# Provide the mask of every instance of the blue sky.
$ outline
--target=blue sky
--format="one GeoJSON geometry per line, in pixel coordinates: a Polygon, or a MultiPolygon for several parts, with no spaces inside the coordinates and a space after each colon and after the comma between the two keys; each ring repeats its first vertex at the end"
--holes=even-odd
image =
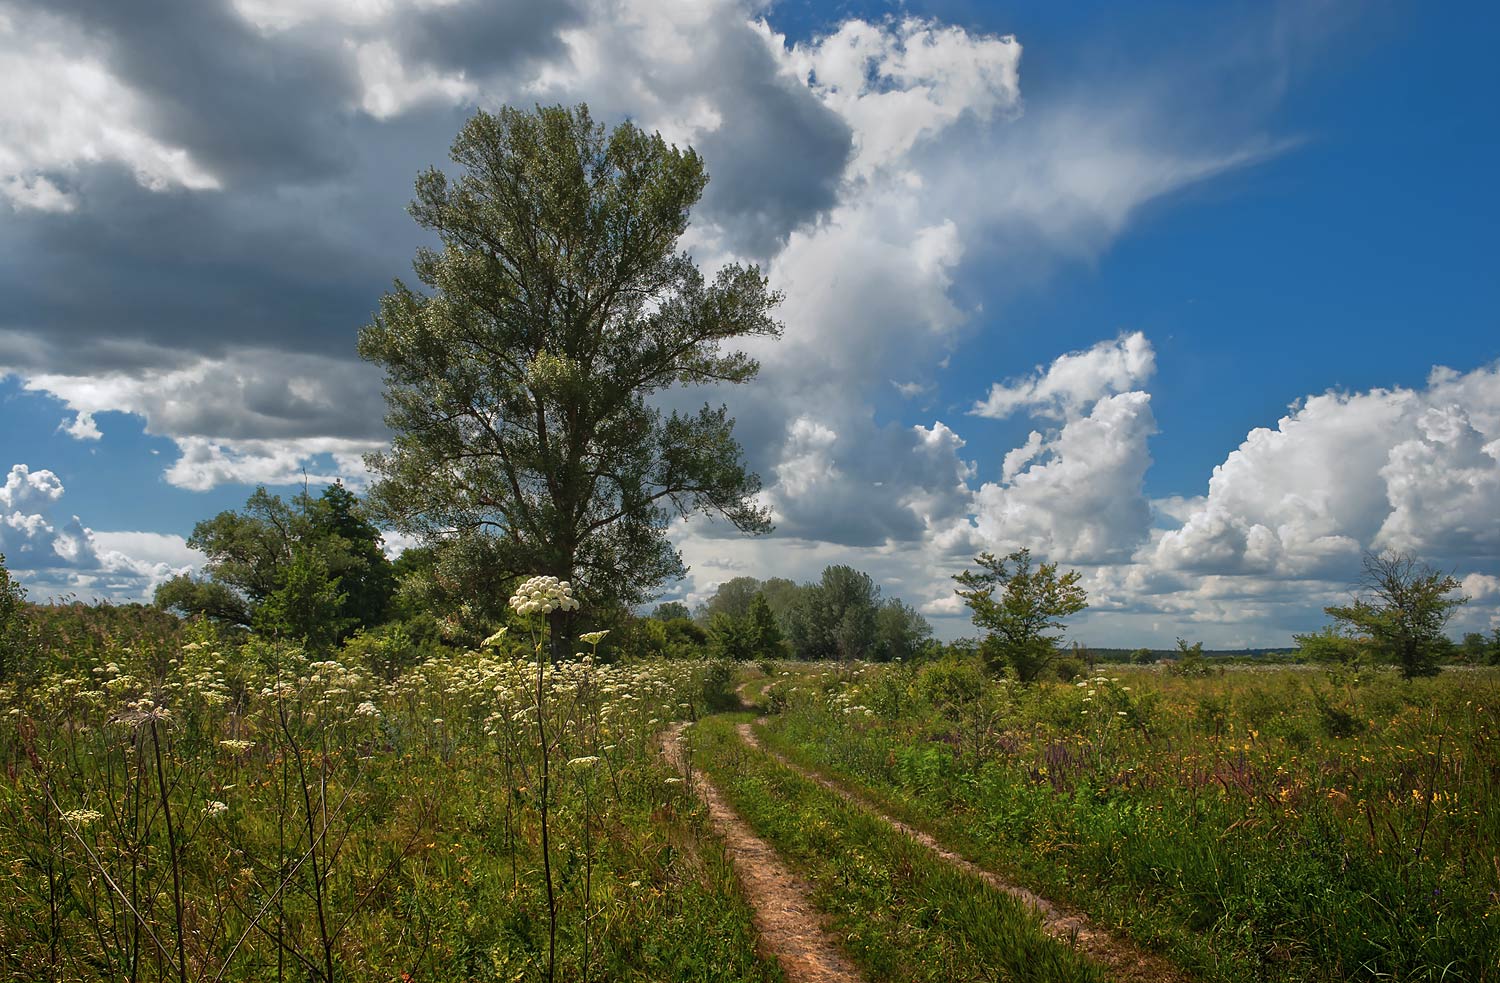
{"type": "Polygon", "coordinates": [[[1478,4],[1003,4],[965,0],[911,4],[648,0],[408,5],[256,0],[163,4],[156,18],[123,18],[111,3],[7,1],[0,16],[0,294],[0,512],[0,550],[34,594],[138,598],[197,559],[182,541],[197,520],[241,503],[258,481],[283,491],[339,477],[360,486],[360,456],[384,442],[378,375],[353,357],[354,334],[422,240],[403,210],[416,171],[436,162],[469,111],[507,103],[588,101],[603,120],[629,117],[703,150],[713,180],[686,242],[702,265],[757,260],[786,294],[786,332],[752,388],[679,397],[728,401],[779,525],[773,537],[750,542],[695,518],[672,530],[692,573],[666,595],[696,601],[730,575],[813,577],[828,562],[854,563],[930,614],[944,636],[966,630],[947,579],[978,551],[1027,547],[1084,571],[1094,606],[1075,631],[1091,644],[1284,644],[1348,591],[1363,549],[1406,548],[1461,577],[1471,598],[1457,629],[1500,625],[1500,295],[1494,232],[1499,216],[1493,18],[1478,4]]]}

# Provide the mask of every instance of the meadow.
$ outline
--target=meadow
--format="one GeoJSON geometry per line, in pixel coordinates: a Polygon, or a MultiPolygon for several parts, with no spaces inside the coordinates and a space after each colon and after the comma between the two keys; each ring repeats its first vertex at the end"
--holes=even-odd
{"type": "MultiPolygon", "coordinates": [[[[544,978],[550,928],[538,806],[543,780],[537,721],[537,667],[530,647],[509,637],[381,679],[361,666],[254,639],[234,641],[202,626],[181,632],[106,625],[74,630],[70,644],[47,655],[56,665],[30,685],[0,687],[0,893],[0,976],[18,980],[431,980],[544,978]]],[[[556,915],[556,978],[583,980],[776,980],[777,970],[757,957],[749,916],[695,801],[654,751],[652,737],[669,720],[694,717],[705,707],[703,663],[596,665],[587,657],[542,670],[542,692],[550,765],[550,855],[556,915]]]]}
{"type": "Polygon", "coordinates": [[[18,980],[522,980],[632,980],[782,980],[723,847],[697,797],[658,752],[661,733],[685,720],[689,760],[810,887],[815,913],[867,980],[1091,980],[1164,977],[1114,975],[1065,939],[1050,938],[1031,909],[945,861],[878,817],[893,815],[977,864],[1075,911],[1199,981],[1500,980],[1500,673],[1465,668],[1407,682],[1384,670],[1241,666],[1192,674],[1101,664],[1074,681],[1025,685],[987,675],[976,659],[952,655],[900,663],[748,663],[580,656],[539,668],[532,640],[519,630],[388,673],[353,645],[326,655],[147,612],[129,622],[83,608],[50,630],[41,670],[0,687],[0,976],[18,980]]]}
{"type": "Polygon", "coordinates": [[[771,713],[759,731],[767,746],[838,781],[859,798],[927,830],[958,851],[1169,956],[1194,977],[1206,980],[1500,980],[1500,676],[1492,670],[1451,670],[1436,678],[1402,681],[1391,671],[1327,671],[1310,667],[1235,668],[1191,676],[1105,664],[1074,682],[1026,686],[985,677],[974,663],[950,659],[919,665],[786,670],[750,690],[771,713]]]}

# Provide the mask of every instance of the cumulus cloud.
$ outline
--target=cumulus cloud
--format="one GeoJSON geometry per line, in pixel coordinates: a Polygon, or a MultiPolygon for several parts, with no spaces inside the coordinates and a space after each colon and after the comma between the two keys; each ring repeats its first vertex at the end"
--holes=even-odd
{"type": "Polygon", "coordinates": [[[1462,374],[1436,369],[1424,390],[1378,389],[1360,393],[1329,392],[1305,399],[1274,427],[1257,429],[1213,471],[1206,496],[1178,510],[1182,526],[1166,533],[1156,545],[1153,561],[1167,567],[1199,572],[1275,574],[1295,578],[1348,577],[1362,550],[1389,547],[1413,551],[1441,565],[1495,560],[1500,554],[1500,536],[1493,518],[1500,513],[1500,367],[1491,366],[1462,374]]]}
{"type": "Polygon", "coordinates": [[[1146,441],[1156,430],[1148,392],[1135,391],[1099,398],[1088,414],[1067,422],[1052,440],[1038,440],[1035,432],[1022,452],[1029,457],[1025,466],[1008,454],[1003,469],[1010,477],[982,485],[975,496],[976,530],[980,540],[1000,553],[1027,547],[1049,559],[1094,564],[1127,560],[1147,535],[1151,512],[1143,491],[1144,477],[1151,460],[1146,441]]]}
{"type": "Polygon", "coordinates": [[[116,601],[145,600],[158,584],[193,567],[201,560],[179,536],[141,532],[95,533],[75,515],[54,516],[52,512],[64,494],[63,483],[53,471],[13,464],[0,491],[0,551],[7,567],[35,601],[70,595],[116,601]]]}
{"type": "Polygon", "coordinates": [[[93,414],[112,410],[142,416],[148,433],[171,438],[181,454],[164,474],[171,485],[201,491],[223,483],[284,484],[302,480],[305,467],[314,466],[307,480],[326,483],[341,477],[359,485],[364,477],[362,455],[386,446],[378,372],[360,363],[316,355],[298,355],[261,349],[241,349],[224,358],[178,359],[176,364],[80,374],[34,373],[25,376],[24,389],[48,394],[62,401],[76,416],[62,428],[76,439],[101,439],[93,414]],[[337,470],[322,473],[315,462],[331,458],[337,470]]]}
{"type": "Polygon", "coordinates": [[[1028,410],[1037,415],[1059,419],[1074,417],[1081,409],[1105,396],[1137,389],[1152,376],[1155,366],[1154,349],[1141,331],[1135,331],[1112,341],[1101,342],[1086,351],[1068,353],[1058,358],[1047,368],[1037,367],[1031,377],[993,385],[986,399],[975,403],[970,412],[980,417],[1003,418],[1021,410],[1028,410]]]}

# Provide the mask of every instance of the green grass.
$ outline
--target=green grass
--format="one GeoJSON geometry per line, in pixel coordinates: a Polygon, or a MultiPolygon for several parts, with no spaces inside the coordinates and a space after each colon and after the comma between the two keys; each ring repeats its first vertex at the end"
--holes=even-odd
{"type": "Polygon", "coordinates": [[[694,760],[724,792],[740,815],[815,887],[815,903],[828,914],[833,932],[870,980],[933,981],[974,980],[1090,981],[1100,979],[1098,971],[1073,949],[1044,935],[1038,917],[1015,899],[946,864],[875,817],[743,744],[734,732],[734,724],[749,717],[734,715],[705,719],[693,731],[694,760]]]}
{"type": "MultiPolygon", "coordinates": [[[[549,944],[539,820],[540,754],[535,725],[535,676],[524,651],[470,653],[416,667],[388,684],[355,666],[309,661],[295,651],[205,636],[166,647],[100,644],[73,648],[64,672],[44,673],[25,689],[0,685],[0,961],[0,980],[400,980],[526,980],[542,978],[549,944]]],[[[668,721],[702,712],[702,666],[660,663],[598,668],[574,662],[545,683],[550,752],[551,858],[558,907],[556,979],[778,981],[781,971],[758,956],[751,916],[699,802],[669,775],[650,739],[668,721]]]]}
{"type": "Polygon", "coordinates": [[[1192,680],[1125,670],[1084,685],[1022,687],[987,681],[963,665],[947,664],[920,668],[841,670],[789,681],[767,701],[782,710],[761,733],[769,746],[860,791],[969,856],[1048,896],[1071,903],[1209,980],[1500,980],[1500,687],[1494,674],[1462,672],[1408,684],[1385,676],[1334,679],[1309,671],[1243,672],[1192,680]]]}

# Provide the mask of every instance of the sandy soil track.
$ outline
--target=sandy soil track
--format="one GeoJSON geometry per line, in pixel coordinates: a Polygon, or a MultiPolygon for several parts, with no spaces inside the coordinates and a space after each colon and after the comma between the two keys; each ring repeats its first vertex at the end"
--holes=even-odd
{"type": "Polygon", "coordinates": [[[766,754],[784,766],[855,804],[928,849],[948,863],[982,880],[996,889],[1019,899],[1039,913],[1044,930],[1054,937],[1076,942],[1080,949],[1109,973],[1111,979],[1125,983],[1188,983],[1192,978],[1161,957],[1147,952],[1094,926],[1080,914],[1066,912],[1052,902],[989,871],[945,847],[930,835],[884,813],[875,804],[823,775],[801,766],[762,744],[749,722],[737,726],[740,737],[750,746],[766,754]]]}
{"type": "Polygon", "coordinates": [[[863,979],[822,927],[822,917],[811,901],[811,888],[788,869],[772,847],[753,832],[706,777],[688,769],[682,746],[684,724],[677,724],[664,735],[663,752],[676,770],[689,776],[696,793],[708,807],[713,827],[723,840],[749,903],[754,908],[754,920],[765,954],[777,960],[790,983],[854,983],[863,979]]]}

